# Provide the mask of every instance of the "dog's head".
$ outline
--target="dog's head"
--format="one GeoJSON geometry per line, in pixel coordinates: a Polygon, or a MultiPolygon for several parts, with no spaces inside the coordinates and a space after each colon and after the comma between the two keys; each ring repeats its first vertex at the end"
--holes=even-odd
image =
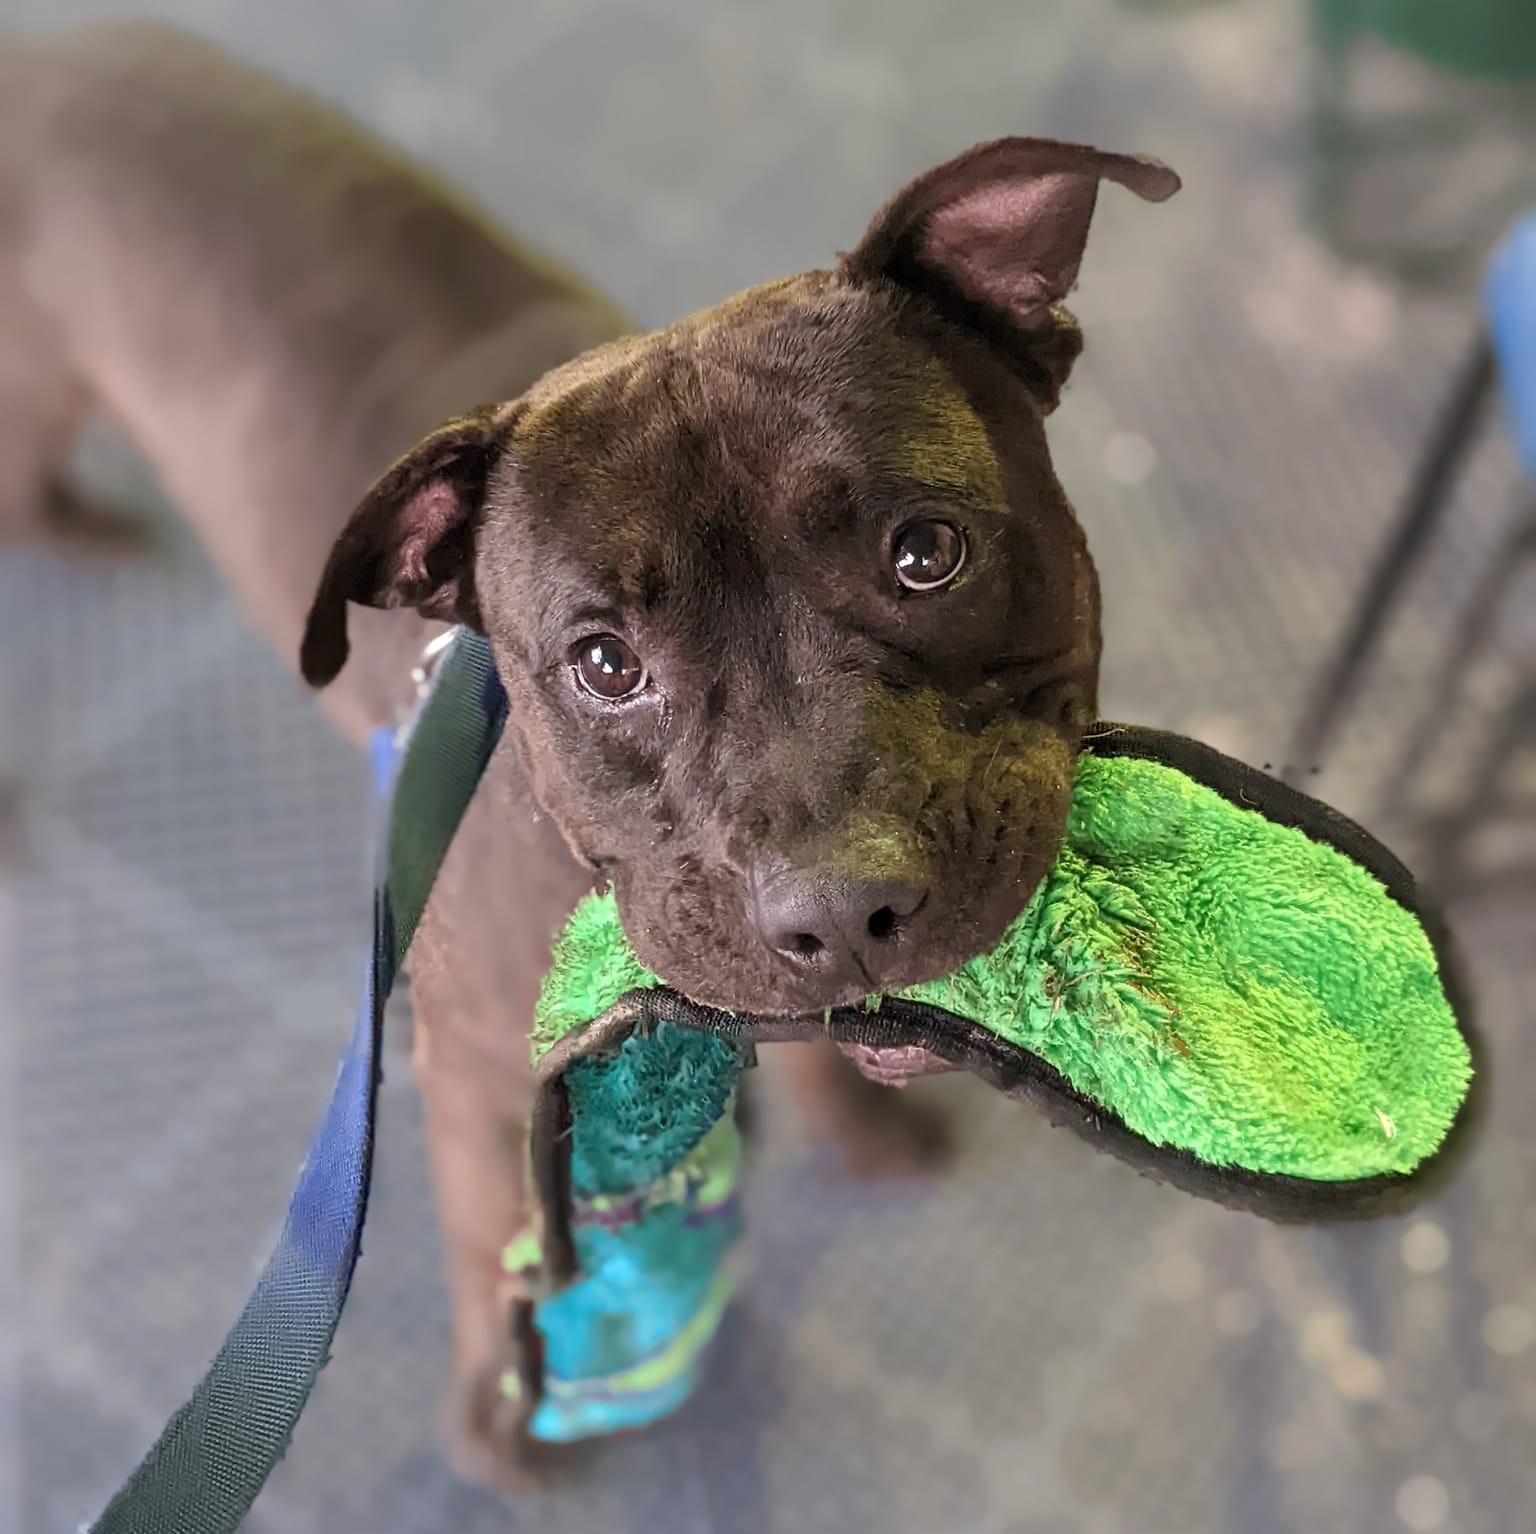
{"type": "Polygon", "coordinates": [[[1060,843],[1079,737],[1095,713],[1100,646],[1098,585],[1082,534],[1052,469],[1043,427],[1082,343],[1062,304],[1077,275],[1101,178],[1161,201],[1179,184],[1160,163],[1042,141],[1010,139],[981,146],[923,176],[890,201],[838,267],[764,285],[661,332],[609,344],[548,375],[525,396],[448,424],[395,466],[364,500],[332,553],[304,638],[303,674],[317,686],[335,677],[347,655],[345,604],[406,605],[486,632],[511,700],[510,727],[538,799],[578,855],[611,878],[637,955],[668,983],[702,1002],[760,1012],[810,1012],[943,974],[993,944],[1029,898],[1060,843]]]}

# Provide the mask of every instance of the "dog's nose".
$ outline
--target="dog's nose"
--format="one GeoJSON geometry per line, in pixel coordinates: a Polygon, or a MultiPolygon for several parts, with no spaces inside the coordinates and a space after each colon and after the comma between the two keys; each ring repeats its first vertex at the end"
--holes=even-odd
{"type": "Polygon", "coordinates": [[[902,881],[868,881],[834,876],[785,872],[761,882],[756,893],[756,913],[762,937],[769,947],[807,973],[860,975],[874,986],[891,966],[901,938],[925,901],[926,890],[902,881]]]}

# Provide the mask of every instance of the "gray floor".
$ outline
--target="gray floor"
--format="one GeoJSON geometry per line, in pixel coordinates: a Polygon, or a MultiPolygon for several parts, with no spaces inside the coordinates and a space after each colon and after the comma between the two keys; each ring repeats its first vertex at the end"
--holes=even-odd
{"type": "MultiPolygon", "coordinates": [[[[1452,911],[1474,967],[1494,1086],[1490,1125],[1465,1175],[1418,1219],[1334,1233],[1274,1229],[1149,1185],[967,1083],[943,1085],[966,1106],[960,1165],[940,1187],[876,1193],[844,1186],[778,1122],[751,1196],[753,1272],[702,1399],[664,1429],[605,1451],[588,1485],[509,1512],[446,1476],[431,1433],[446,1332],[415,1106],[399,1059],[389,1075],[375,1213],[352,1309],[310,1415],[249,1526],[261,1534],[426,1534],[430,1531],[974,1531],[978,1534],[1509,1534],[1536,1526],[1536,1146],[1522,1092],[1536,1086],[1536,899],[1474,889],[1452,911]]],[[[903,177],[982,136],[1034,130],[1160,153],[1188,177],[1180,200],[1155,211],[1108,192],[1077,302],[1091,346],[1053,430],[1054,448],[1102,563],[1108,619],[1107,714],[1186,730],[1261,763],[1272,761],[1376,542],[1474,313],[1462,278],[1430,291],[1349,263],[1304,227],[1307,70],[1296,6],[853,0],[524,0],[185,2],[157,7],[333,93],[438,163],[649,321],[661,321],[767,275],[825,261],[903,177]]],[[[0,781],[10,813],[0,880],[1,1136],[0,1534],[68,1529],[97,1510],[217,1344],[263,1254],[329,1079],[364,939],[366,775],[239,621],[164,508],[168,554],[151,568],[88,569],[32,553],[0,553],[0,781]]],[[[1480,454],[1447,539],[1318,786],[1371,820],[1375,787],[1450,613],[1509,506],[1513,470],[1497,440],[1480,454]]],[[[1470,106],[1477,137],[1439,190],[1515,195],[1500,177],[1536,143],[1480,96],[1470,106]]],[[[1445,771],[1488,715],[1529,632],[1510,622],[1443,754],[1445,771]]],[[[115,445],[96,442],[92,469],[121,496],[154,508],[155,492],[115,445]]],[[[0,19],[37,26],[120,9],[76,0],[3,0],[0,19]]],[[[1430,216],[1388,178],[1373,229],[1418,238],[1430,216]]],[[[1413,104],[1439,87],[1390,63],[1365,85],[1413,104]]]]}

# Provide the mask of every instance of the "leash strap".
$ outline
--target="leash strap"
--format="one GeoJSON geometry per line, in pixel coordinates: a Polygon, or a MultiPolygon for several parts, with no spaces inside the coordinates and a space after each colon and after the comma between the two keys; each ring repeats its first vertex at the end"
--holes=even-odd
{"type": "Polygon", "coordinates": [[[434,879],[504,725],[507,703],[484,638],[456,630],[414,715],[398,736],[382,731],[373,758],[385,819],[374,889],[373,943],[360,1002],[329,1103],[303,1164],[280,1236],[250,1297],[200,1383],[100,1517],[80,1534],[233,1534],[285,1451],[331,1347],[359,1255],[369,1193],[385,1005],[418,924],[434,879]]]}

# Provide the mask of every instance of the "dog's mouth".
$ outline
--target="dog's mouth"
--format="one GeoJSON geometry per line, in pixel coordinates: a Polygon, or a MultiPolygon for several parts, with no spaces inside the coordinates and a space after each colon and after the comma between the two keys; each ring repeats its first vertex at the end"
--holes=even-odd
{"type": "Polygon", "coordinates": [[[919,1046],[877,1046],[842,1042],[838,1047],[867,1079],[884,1086],[903,1087],[911,1080],[923,1076],[952,1072],[960,1068],[931,1051],[919,1046]]]}

